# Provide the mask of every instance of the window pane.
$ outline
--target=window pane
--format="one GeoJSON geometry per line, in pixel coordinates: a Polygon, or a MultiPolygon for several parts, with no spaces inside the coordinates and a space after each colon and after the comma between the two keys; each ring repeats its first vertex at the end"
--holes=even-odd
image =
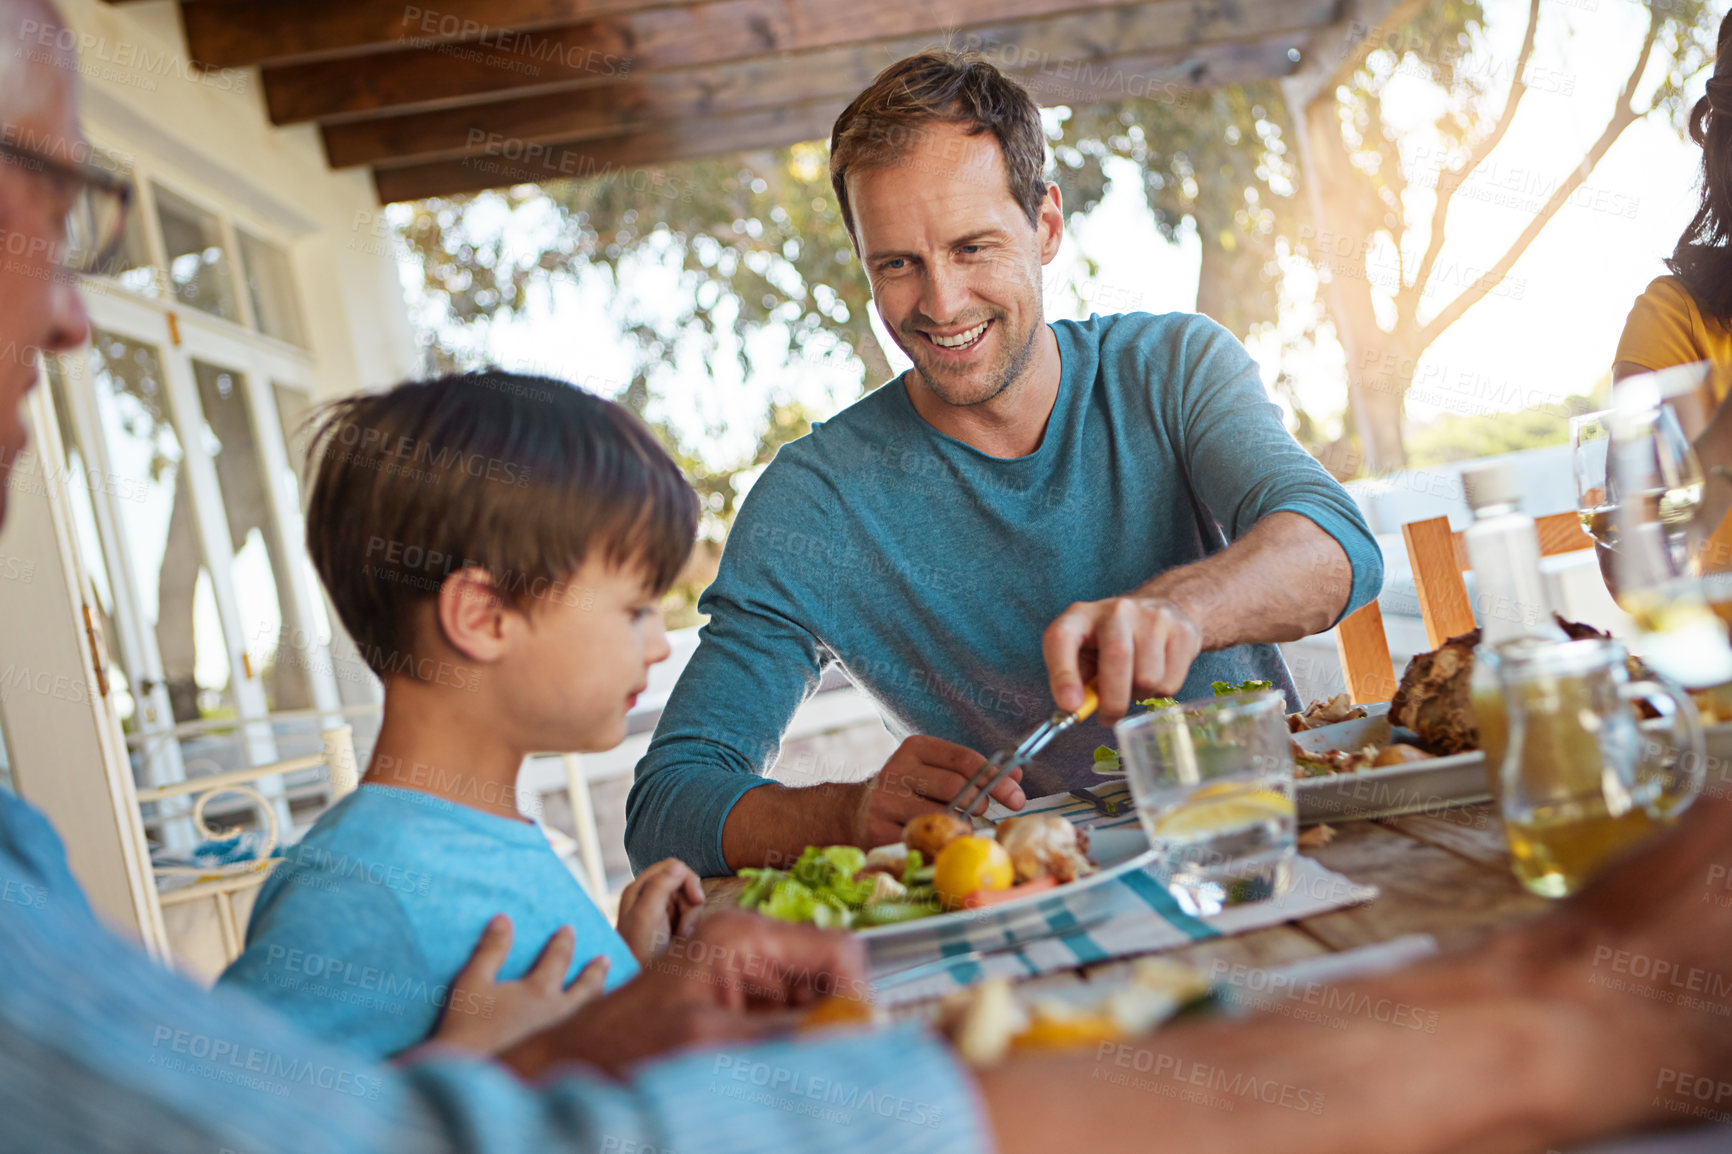
{"type": "MultiPolygon", "coordinates": [[[[301,482],[306,468],[307,452],[312,430],[308,419],[311,409],[309,397],[303,390],[273,381],[272,390],[281,428],[284,434],[288,467],[284,481],[288,491],[295,495],[296,522],[291,528],[290,536],[297,542],[305,541],[305,514],[307,494],[301,482]]],[[[307,627],[316,645],[329,645],[332,633],[326,609],[323,595],[312,598],[315,618],[307,627]]],[[[303,548],[298,555],[306,588],[322,593],[322,585],[310,558],[303,548]]]]}
{"type": "Polygon", "coordinates": [[[146,232],[146,221],[141,213],[132,210],[128,215],[121,249],[105,272],[127,290],[151,298],[161,295],[163,278],[151,260],[146,232]]]}
{"type": "MultiPolygon", "coordinates": [[[[91,606],[107,651],[105,657],[111,697],[125,733],[130,735],[138,730],[138,704],[131,690],[128,670],[139,662],[126,660],[120,652],[120,633],[114,621],[115,606],[108,565],[99,529],[93,487],[119,497],[122,510],[129,508],[126,498],[135,494],[117,487],[103,487],[100,471],[90,464],[72,422],[65,374],[61,370],[59,358],[47,358],[49,389],[67,459],[59,463],[68,481],[72,519],[78,550],[91,582],[91,606]]],[[[145,720],[155,722],[154,712],[145,720]]]]}
{"type": "Polygon", "coordinates": [[[292,568],[300,559],[282,557],[271,523],[265,473],[254,434],[245,379],[242,373],[194,359],[193,368],[205,421],[205,446],[216,467],[233,552],[233,581],[245,632],[244,647],[258,665],[269,711],[308,708],[312,703],[304,661],[278,660],[284,622],[279,592],[291,578],[292,568]]]}
{"type": "Polygon", "coordinates": [[[239,230],[237,234],[250,300],[259,330],[266,335],[297,345],[305,346],[305,337],[288,258],[280,248],[239,230]]]}
{"type": "Polygon", "coordinates": [[[144,627],[154,629],[175,722],[234,712],[229,693],[231,671],[208,575],[201,558],[190,490],[182,473],[183,447],[167,414],[163,368],[155,348],[100,330],[94,333],[90,359],[99,419],[114,475],[103,479],[104,485],[115,485],[127,497],[120,525],[137,583],[144,627]]]}
{"type": "Polygon", "coordinates": [[[301,491],[300,480],[307,475],[307,453],[311,439],[312,427],[309,421],[311,402],[307,392],[301,389],[273,382],[272,389],[281,428],[284,434],[290,469],[294,479],[294,490],[300,493],[300,508],[305,511],[306,493],[301,491]]]}
{"type": "MultiPolygon", "coordinates": [[[[336,615],[309,555],[300,554],[308,587],[316,591],[312,600],[314,619],[307,629],[310,660],[327,660],[335,676],[341,703],[346,706],[379,704],[379,685],[346,632],[336,625],[336,615]]],[[[305,540],[305,514],[309,478],[307,454],[312,432],[310,398],[304,390],[274,382],[273,391],[287,446],[291,471],[290,490],[298,494],[297,509],[304,516],[295,529],[295,540],[305,540]]],[[[357,749],[370,747],[369,725],[376,726],[377,719],[350,718],[356,729],[357,749]]]]}
{"type": "Polygon", "coordinates": [[[153,186],[166,254],[170,284],[175,298],[185,305],[234,321],[238,316],[228,253],[223,250],[219,223],[216,217],[161,186],[153,186]]]}

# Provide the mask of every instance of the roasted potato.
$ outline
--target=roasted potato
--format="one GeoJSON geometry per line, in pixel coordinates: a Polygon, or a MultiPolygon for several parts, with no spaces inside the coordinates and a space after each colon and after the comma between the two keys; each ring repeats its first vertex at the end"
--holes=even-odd
{"type": "Polygon", "coordinates": [[[946,811],[920,815],[910,820],[904,827],[903,842],[909,849],[920,852],[926,862],[933,862],[945,846],[960,837],[970,836],[973,832],[972,825],[965,819],[954,813],[946,811]]]}

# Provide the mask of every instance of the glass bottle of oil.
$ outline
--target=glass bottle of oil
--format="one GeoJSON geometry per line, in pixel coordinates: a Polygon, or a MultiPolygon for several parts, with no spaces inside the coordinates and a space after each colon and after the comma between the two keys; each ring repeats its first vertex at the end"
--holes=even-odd
{"type": "Polygon", "coordinates": [[[1474,519],[1463,535],[1476,582],[1476,615],[1482,631],[1471,679],[1471,699],[1490,791],[1495,803],[1501,796],[1501,782],[1507,750],[1508,716],[1496,668],[1496,646],[1521,637],[1561,641],[1568,639],[1552,615],[1540,568],[1540,549],[1534,520],[1520,509],[1519,473],[1507,459],[1463,471],[1461,482],[1474,519]]]}

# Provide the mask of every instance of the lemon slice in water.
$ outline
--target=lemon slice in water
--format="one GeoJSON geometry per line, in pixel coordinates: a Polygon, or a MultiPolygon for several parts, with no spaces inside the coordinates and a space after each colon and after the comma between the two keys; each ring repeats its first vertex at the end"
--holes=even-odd
{"type": "Polygon", "coordinates": [[[1243,787],[1230,791],[1211,786],[1198,791],[1188,800],[1159,818],[1155,824],[1155,833],[1160,836],[1190,838],[1218,834],[1265,822],[1294,818],[1296,814],[1294,802],[1276,790],[1266,788],[1245,791],[1243,787]]]}

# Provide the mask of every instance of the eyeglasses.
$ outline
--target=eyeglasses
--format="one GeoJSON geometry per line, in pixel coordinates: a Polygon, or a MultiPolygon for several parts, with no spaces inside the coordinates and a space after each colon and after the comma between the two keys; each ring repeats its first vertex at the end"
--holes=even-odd
{"type": "Polygon", "coordinates": [[[11,165],[45,178],[72,201],[65,221],[65,242],[57,263],[78,274],[99,274],[110,270],[122,244],[132,195],[131,181],[94,163],[66,163],[21,146],[0,139],[0,164],[11,165]]]}

